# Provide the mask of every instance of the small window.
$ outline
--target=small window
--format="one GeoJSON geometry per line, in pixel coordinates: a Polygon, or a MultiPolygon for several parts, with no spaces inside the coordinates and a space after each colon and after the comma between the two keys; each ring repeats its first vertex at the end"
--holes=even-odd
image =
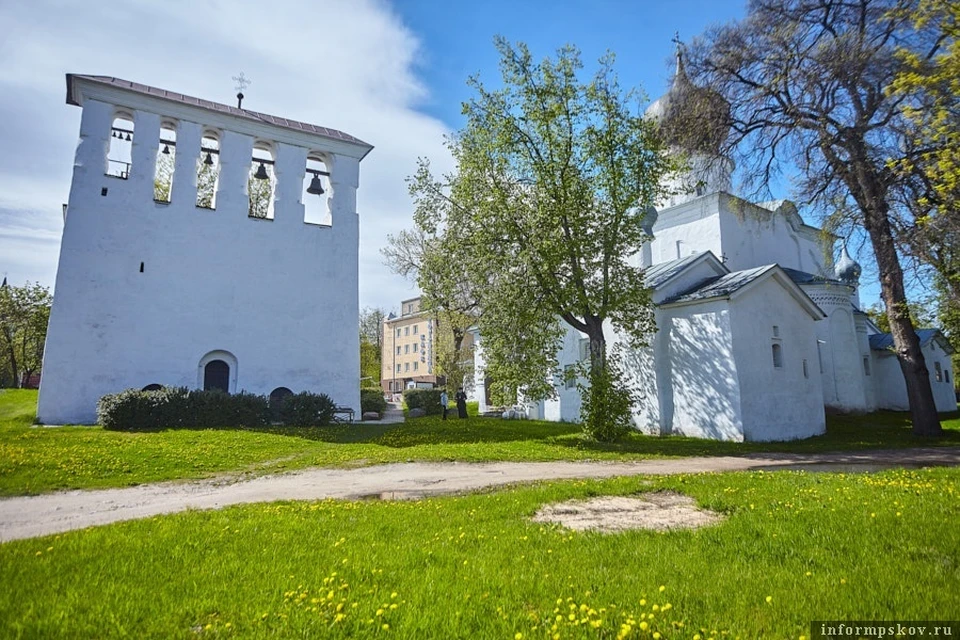
{"type": "Polygon", "coordinates": [[[404,335],[409,336],[410,334],[410,327],[408,326],[404,328],[404,335]]]}
{"type": "Polygon", "coordinates": [[[414,361],[413,364],[413,370],[416,371],[418,370],[418,362],[414,361]]]}
{"type": "Polygon", "coordinates": [[[157,383],[153,383],[147,385],[142,388],[142,391],[157,391],[163,389],[163,386],[157,383]]]}
{"type": "Polygon", "coordinates": [[[564,368],[564,389],[574,389],[576,386],[576,372],[575,365],[566,365],[564,368]]]}
{"type": "Polygon", "coordinates": [[[410,370],[410,363],[408,362],[404,364],[404,371],[407,372],[410,370]]]}
{"type": "Polygon", "coordinates": [[[579,342],[579,357],[580,361],[587,361],[590,357],[590,342],[588,338],[582,338],[579,342]]]}
{"type": "Polygon", "coordinates": [[[415,335],[418,334],[418,325],[414,324],[416,325],[413,325],[413,331],[411,332],[415,335]]]}
{"type": "Polygon", "coordinates": [[[401,337],[401,330],[402,329],[398,328],[396,330],[396,337],[401,337]]]}
{"type": "Polygon", "coordinates": [[[412,347],[412,351],[415,353],[417,353],[418,349],[418,345],[417,343],[413,343],[412,347]]]}
{"type": "Polygon", "coordinates": [[[774,338],[778,338],[780,337],[780,333],[779,326],[775,325],[772,328],[773,336],[774,338]]]}
{"type": "Polygon", "coordinates": [[[318,155],[310,155],[307,159],[302,187],[301,200],[304,207],[304,223],[324,226],[332,226],[332,214],[330,208],[330,194],[329,173],[323,160],[318,155]]]}
{"type": "Polygon", "coordinates": [[[863,358],[863,363],[864,375],[869,376],[871,375],[870,366],[870,360],[868,356],[864,357],[863,358]]]}
{"type": "Polygon", "coordinates": [[[401,346],[397,345],[399,346],[396,346],[396,355],[401,355],[401,346]]]}
{"type": "Polygon", "coordinates": [[[396,366],[396,372],[399,373],[401,372],[401,366],[402,365],[398,364],[396,366]]]}
{"type": "Polygon", "coordinates": [[[782,348],[780,344],[772,344],[772,354],[773,364],[775,368],[783,368],[783,363],[782,348]]]}
{"type": "Polygon", "coordinates": [[[822,375],[824,372],[824,367],[822,349],[822,345],[825,341],[817,340],[817,350],[818,354],[819,370],[822,375]]]}
{"type": "Polygon", "coordinates": [[[808,364],[806,359],[802,359],[802,369],[804,378],[809,378],[808,364]]]}
{"type": "Polygon", "coordinates": [[[943,373],[942,368],[940,362],[935,362],[934,364],[935,374],[935,378],[937,382],[943,382],[943,373]]]}
{"type": "Polygon", "coordinates": [[[404,345],[404,353],[409,353],[410,351],[410,345],[408,344],[406,345],[404,345]]]}
{"type": "Polygon", "coordinates": [[[948,383],[950,383],[951,382],[950,371],[949,369],[944,369],[944,381],[948,383]]]}

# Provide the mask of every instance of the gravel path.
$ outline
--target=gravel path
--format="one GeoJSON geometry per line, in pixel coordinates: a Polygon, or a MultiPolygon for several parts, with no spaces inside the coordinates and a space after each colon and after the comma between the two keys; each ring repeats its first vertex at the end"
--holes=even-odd
{"type": "Polygon", "coordinates": [[[245,480],[223,478],[189,482],[174,482],[106,490],[62,492],[38,496],[0,499],[0,542],[33,537],[190,509],[215,509],[235,504],[297,499],[308,500],[328,498],[354,499],[368,497],[391,499],[409,499],[460,492],[513,483],[545,480],[769,469],[805,469],[819,471],[869,471],[892,467],[947,466],[960,465],[960,448],[921,448],[905,450],[873,451],[832,454],[763,454],[738,457],[704,457],[617,463],[596,462],[482,463],[412,463],[383,465],[353,469],[318,468],[245,480]]]}

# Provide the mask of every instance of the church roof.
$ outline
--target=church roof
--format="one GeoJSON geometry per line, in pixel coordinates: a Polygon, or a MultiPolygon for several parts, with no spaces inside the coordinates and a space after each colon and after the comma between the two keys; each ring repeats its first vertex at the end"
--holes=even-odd
{"type": "Polygon", "coordinates": [[[823,276],[789,268],[782,267],[785,273],[798,285],[813,284],[829,284],[847,286],[845,282],[823,276]]]}
{"type": "MultiPolygon", "coordinates": [[[[953,353],[953,349],[940,330],[935,328],[928,328],[924,329],[918,329],[915,331],[920,341],[921,347],[927,346],[932,340],[937,339],[939,343],[948,354],[953,353]]],[[[868,335],[870,349],[883,351],[893,348],[894,343],[891,333],[880,333],[868,335]]]]}
{"type": "Polygon", "coordinates": [[[708,279],[677,295],[665,300],[663,304],[694,302],[717,298],[727,297],[760,277],[777,265],[767,265],[751,269],[729,273],[708,279]]]}
{"type": "Polygon", "coordinates": [[[644,270],[644,282],[646,286],[652,289],[657,289],[672,278],[680,273],[694,262],[706,254],[700,253],[696,253],[685,257],[652,265],[644,270]]]}
{"type": "Polygon", "coordinates": [[[185,95],[175,92],[109,76],[74,74],[66,74],[67,94],[66,100],[68,104],[80,106],[74,80],[79,79],[168,100],[228,115],[247,119],[300,132],[308,133],[367,147],[372,149],[372,145],[339,130],[301,122],[185,95]]]}

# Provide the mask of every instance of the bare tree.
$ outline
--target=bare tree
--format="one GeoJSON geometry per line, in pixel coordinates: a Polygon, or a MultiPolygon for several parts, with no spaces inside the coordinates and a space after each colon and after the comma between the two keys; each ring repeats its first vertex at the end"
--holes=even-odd
{"type": "Polygon", "coordinates": [[[908,394],[915,434],[942,434],[924,358],[910,318],[896,238],[897,199],[904,177],[893,168],[898,160],[917,150],[906,141],[905,98],[888,90],[904,63],[898,52],[906,48],[927,55],[939,45],[934,34],[912,28],[907,17],[916,0],[752,0],[745,20],[713,29],[694,43],[690,67],[695,77],[722,95],[732,106],[725,124],[731,130],[724,149],[737,160],[749,187],[765,191],[787,161],[801,169],[798,198],[825,210],[842,209],[852,212],[869,237],[879,271],[882,295],[908,394]]]}

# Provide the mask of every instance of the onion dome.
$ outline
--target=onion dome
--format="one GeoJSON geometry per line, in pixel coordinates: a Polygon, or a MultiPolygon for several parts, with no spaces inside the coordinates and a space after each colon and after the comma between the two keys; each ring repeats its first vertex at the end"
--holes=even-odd
{"type": "Polygon", "coordinates": [[[684,68],[683,51],[678,43],[676,71],[670,89],[646,109],[645,116],[657,122],[668,145],[693,153],[706,153],[717,154],[729,133],[730,104],[714,90],[697,86],[690,81],[684,68]]]}
{"type": "Polygon", "coordinates": [[[839,261],[835,264],[834,274],[837,279],[849,284],[857,284],[859,280],[862,270],[861,265],[851,258],[848,253],[844,244],[839,261]]]}

